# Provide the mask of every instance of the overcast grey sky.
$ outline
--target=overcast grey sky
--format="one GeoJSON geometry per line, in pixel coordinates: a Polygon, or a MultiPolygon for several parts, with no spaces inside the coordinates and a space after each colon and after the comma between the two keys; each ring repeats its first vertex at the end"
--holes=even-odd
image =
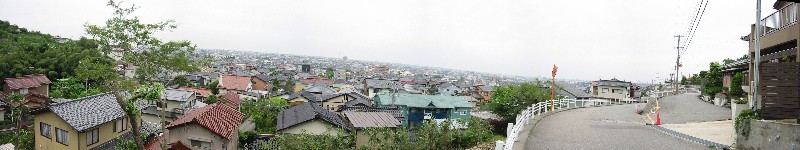
{"type": "MultiPolygon", "coordinates": [[[[551,0],[432,0],[286,0],[282,1],[198,0],[144,0],[124,2],[142,7],[135,14],[149,23],[169,19],[177,21],[179,29],[159,36],[171,40],[190,40],[200,48],[257,51],[333,57],[347,56],[351,59],[381,61],[528,76],[549,76],[553,63],[559,66],[559,78],[595,80],[615,77],[626,80],[649,82],[658,73],[665,78],[673,69],[676,53],[674,35],[685,34],[699,0],[671,0],[667,1],[645,0],[551,0]]],[[[707,69],[709,62],[744,55],[747,51],[747,43],[738,38],[749,33],[749,25],[755,22],[755,0],[720,1],[710,0],[694,39],[683,60],[682,73],[694,73],[707,69]]],[[[72,38],[84,36],[83,23],[100,24],[112,15],[104,0],[67,1],[59,0],[0,0],[0,19],[31,29],[72,38]]],[[[762,3],[764,16],[775,11],[771,7],[775,0],[766,0],[762,3]]]]}

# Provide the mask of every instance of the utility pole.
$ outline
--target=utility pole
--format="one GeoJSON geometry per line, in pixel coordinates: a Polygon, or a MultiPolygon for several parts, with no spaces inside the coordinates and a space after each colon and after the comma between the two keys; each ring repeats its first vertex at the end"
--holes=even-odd
{"type": "Polygon", "coordinates": [[[674,91],[677,96],[678,93],[678,84],[680,76],[679,73],[679,69],[681,66],[680,60],[681,54],[681,49],[684,48],[680,46],[680,41],[683,36],[681,35],[675,35],[674,37],[678,38],[677,42],[677,46],[675,47],[677,51],[677,56],[675,70],[676,71],[675,75],[675,79],[673,82],[674,87],[674,91]]]}
{"type": "Polygon", "coordinates": [[[761,0],[757,0],[756,23],[755,27],[755,31],[753,35],[751,35],[755,37],[755,42],[754,40],[755,45],[753,66],[754,70],[753,79],[753,92],[752,90],[753,96],[752,98],[753,102],[753,110],[757,110],[758,108],[758,88],[760,77],[759,69],[760,69],[760,44],[760,38],[761,34],[760,32],[762,28],[761,25],[761,0]]]}

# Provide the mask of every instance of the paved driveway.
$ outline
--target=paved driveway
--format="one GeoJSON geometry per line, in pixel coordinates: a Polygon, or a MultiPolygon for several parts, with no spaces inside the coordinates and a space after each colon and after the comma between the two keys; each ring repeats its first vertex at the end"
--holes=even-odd
{"type": "MultiPolygon", "coordinates": [[[[554,149],[558,150],[571,149],[607,149],[611,150],[628,149],[679,149],[683,150],[698,149],[705,149],[707,147],[664,134],[644,125],[644,121],[641,116],[634,113],[636,104],[631,104],[627,105],[622,105],[576,109],[554,114],[546,118],[535,127],[527,139],[526,145],[525,149],[554,149]]],[[[641,108],[645,104],[639,104],[641,108]]]]}

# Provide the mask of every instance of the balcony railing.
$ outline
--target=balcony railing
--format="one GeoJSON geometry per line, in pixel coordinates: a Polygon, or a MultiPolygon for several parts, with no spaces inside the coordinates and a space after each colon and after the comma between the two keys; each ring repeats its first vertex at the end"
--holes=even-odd
{"type": "Polygon", "coordinates": [[[798,14],[797,3],[792,3],[784,7],[773,13],[761,20],[762,32],[761,31],[762,36],[778,31],[786,27],[796,24],[798,19],[798,14]]]}

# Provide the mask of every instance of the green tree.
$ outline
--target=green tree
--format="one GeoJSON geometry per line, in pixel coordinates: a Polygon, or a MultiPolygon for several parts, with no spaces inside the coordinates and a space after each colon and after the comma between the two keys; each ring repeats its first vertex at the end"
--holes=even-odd
{"type": "Polygon", "coordinates": [[[713,62],[709,64],[710,68],[705,77],[707,81],[704,86],[704,93],[713,97],[714,97],[716,93],[722,92],[722,72],[720,64],[716,62],[713,62]]]}
{"type": "Polygon", "coordinates": [[[326,74],[324,74],[326,78],[331,79],[333,79],[334,75],[335,74],[333,69],[332,68],[328,68],[325,73],[326,74]]]}
{"type": "MultiPolygon", "coordinates": [[[[159,32],[178,28],[172,20],[155,23],[144,23],[140,21],[138,17],[131,15],[138,7],[135,6],[124,8],[114,1],[110,1],[106,4],[114,9],[113,17],[107,20],[104,25],[93,25],[89,24],[85,25],[85,31],[97,41],[99,48],[103,51],[119,50],[124,52],[123,59],[116,64],[124,64],[129,63],[138,67],[136,71],[138,80],[129,80],[118,77],[105,83],[112,88],[116,97],[118,103],[126,113],[125,116],[130,118],[136,118],[141,114],[137,104],[140,99],[147,100],[160,100],[160,93],[163,88],[162,84],[153,84],[149,81],[155,81],[158,74],[168,74],[171,72],[189,72],[196,71],[198,65],[194,65],[189,57],[194,55],[195,46],[188,41],[169,41],[165,42],[153,35],[159,32]],[[133,93],[132,97],[122,93],[133,93]]],[[[133,134],[137,147],[142,149],[144,143],[138,134],[133,134]]],[[[133,131],[140,131],[139,123],[136,119],[132,119],[130,123],[133,131]]],[[[164,143],[161,148],[165,148],[164,143]]]]}
{"type": "Polygon", "coordinates": [[[113,69],[112,64],[111,66],[113,60],[109,58],[86,58],[78,62],[80,63],[75,70],[77,79],[83,81],[101,83],[114,78],[118,77],[118,76],[113,69]]]}
{"type": "Polygon", "coordinates": [[[168,82],[167,86],[171,86],[175,85],[180,86],[194,86],[186,77],[185,75],[178,75],[168,82]]]}
{"type": "Polygon", "coordinates": [[[214,95],[220,94],[219,93],[219,89],[218,84],[219,86],[219,80],[216,80],[207,85],[207,89],[210,89],[214,95]]]}
{"type": "Polygon", "coordinates": [[[251,119],[256,126],[256,132],[262,134],[272,134],[276,133],[277,127],[277,120],[278,114],[289,106],[287,100],[279,97],[274,97],[267,99],[260,99],[256,101],[244,101],[242,104],[241,110],[245,117],[251,119]]]}
{"type": "MultiPolygon", "coordinates": [[[[16,124],[16,129],[23,129],[22,124],[24,120],[28,119],[29,109],[25,103],[23,102],[25,98],[21,95],[17,93],[12,93],[8,95],[5,98],[9,103],[12,107],[12,118],[16,124]]],[[[16,130],[14,145],[17,145],[16,149],[19,150],[22,146],[21,147],[22,142],[27,142],[23,140],[26,138],[24,134],[25,134],[23,130],[16,130]]],[[[30,140],[32,139],[28,139],[26,140],[30,140]]]]}
{"type": "Polygon", "coordinates": [[[729,90],[729,95],[732,96],[736,97],[740,97],[744,94],[744,90],[741,88],[743,81],[744,76],[743,75],[741,72],[737,72],[733,77],[731,82],[731,86],[729,90]]]}
{"type": "Polygon", "coordinates": [[[293,91],[294,85],[295,85],[293,80],[291,79],[292,78],[288,79],[285,85],[284,84],[282,89],[287,92],[292,91],[293,91]]]}
{"type": "Polygon", "coordinates": [[[550,99],[550,90],[547,88],[542,88],[537,81],[537,83],[523,83],[518,86],[513,85],[509,86],[501,87],[496,87],[493,92],[492,97],[492,101],[487,104],[493,113],[503,118],[507,121],[514,119],[520,112],[532,104],[545,101],[550,99]]]}
{"type": "Polygon", "coordinates": [[[688,81],[689,82],[687,78],[685,77],[687,76],[682,76],[681,81],[680,79],[680,84],[683,85],[688,85],[688,81]]]}
{"type": "Polygon", "coordinates": [[[207,99],[203,101],[204,103],[209,104],[213,104],[217,102],[216,97],[215,95],[210,95],[207,99]]]}
{"type": "Polygon", "coordinates": [[[49,96],[53,98],[58,98],[75,99],[88,96],[102,93],[103,91],[98,88],[94,87],[88,87],[82,83],[76,81],[76,79],[70,78],[65,79],[61,79],[54,82],[50,86],[50,92],[49,96]]]}

